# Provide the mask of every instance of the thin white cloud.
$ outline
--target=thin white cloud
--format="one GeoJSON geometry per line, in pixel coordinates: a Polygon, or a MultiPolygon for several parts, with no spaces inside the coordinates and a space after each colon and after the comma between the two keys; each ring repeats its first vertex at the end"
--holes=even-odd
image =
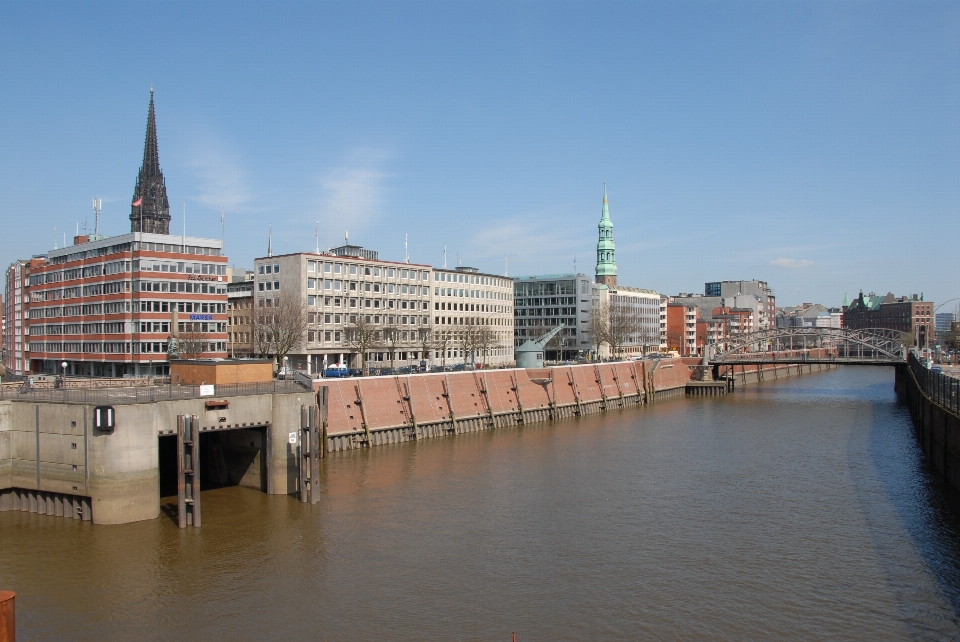
{"type": "Polygon", "coordinates": [[[789,269],[797,269],[810,267],[814,264],[812,261],[804,259],[779,258],[768,261],[770,266],[789,269]]]}
{"type": "Polygon", "coordinates": [[[385,190],[384,182],[390,175],[382,169],[389,157],[388,153],[382,150],[364,148],[354,150],[345,163],[332,169],[322,176],[319,181],[322,192],[321,218],[324,225],[332,229],[338,230],[365,229],[382,215],[385,190]]]}
{"type": "Polygon", "coordinates": [[[194,147],[186,165],[195,173],[197,193],[193,196],[195,201],[213,209],[225,208],[229,210],[236,210],[247,204],[253,197],[249,187],[247,173],[238,157],[224,150],[222,146],[208,140],[203,144],[194,147]]]}
{"type": "MultiPolygon", "coordinates": [[[[585,250],[576,234],[570,234],[569,227],[548,225],[537,229],[533,226],[510,222],[499,223],[490,221],[485,228],[475,234],[469,244],[469,249],[477,258],[502,260],[504,254],[509,258],[511,275],[517,270],[522,272],[537,270],[548,272],[568,271],[572,269],[572,262],[575,256],[579,255],[581,259],[581,266],[592,266],[593,257],[591,252],[585,250]]],[[[537,217],[523,217],[526,221],[537,220],[537,217]]]]}

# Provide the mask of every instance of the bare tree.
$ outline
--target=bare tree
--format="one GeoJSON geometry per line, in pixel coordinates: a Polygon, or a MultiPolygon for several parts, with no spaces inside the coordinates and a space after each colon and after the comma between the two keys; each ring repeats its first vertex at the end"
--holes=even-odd
{"type": "Polygon", "coordinates": [[[590,325],[591,338],[595,353],[599,359],[600,354],[600,350],[603,344],[609,344],[609,303],[605,303],[594,307],[591,314],[590,325]]]}
{"type": "MultiPolygon", "coordinates": [[[[496,346],[497,340],[497,336],[494,330],[489,326],[485,324],[475,326],[473,341],[473,345],[476,353],[480,355],[485,363],[491,349],[496,346]]],[[[486,319],[481,318],[480,321],[485,321],[486,319]]]]}
{"type": "Polygon", "coordinates": [[[436,350],[438,347],[437,333],[433,332],[429,327],[423,327],[418,329],[417,334],[417,343],[421,352],[421,359],[427,361],[431,352],[436,350]]]}
{"type": "Polygon", "coordinates": [[[369,372],[367,364],[367,354],[383,345],[381,331],[368,319],[368,315],[357,314],[349,316],[349,323],[344,326],[344,345],[360,355],[360,365],[365,375],[369,372]]]}
{"type": "Polygon", "coordinates": [[[616,300],[608,304],[607,327],[607,340],[613,356],[620,357],[624,347],[630,342],[631,338],[638,334],[640,329],[640,320],[636,306],[624,300],[616,300]]]}
{"type": "MultiPolygon", "coordinates": [[[[202,332],[190,330],[180,331],[177,339],[178,343],[179,359],[191,360],[202,359],[204,354],[208,349],[209,338],[207,334],[202,332]]],[[[187,328],[198,324],[185,324],[187,328]]]]}
{"type": "Polygon", "coordinates": [[[390,325],[382,329],[383,344],[389,352],[389,356],[391,364],[391,369],[395,368],[395,363],[396,349],[401,339],[401,332],[399,328],[393,325],[390,325]]]}
{"type": "Polygon", "coordinates": [[[279,297],[268,301],[271,305],[257,308],[252,320],[253,340],[254,351],[264,358],[271,356],[275,357],[279,367],[283,362],[284,357],[292,350],[302,345],[308,326],[307,310],[304,302],[297,293],[285,292],[279,297]]]}
{"type": "Polygon", "coordinates": [[[447,353],[449,349],[453,344],[453,332],[451,326],[445,326],[445,329],[434,334],[433,345],[434,349],[440,351],[442,369],[446,367],[446,363],[447,353]]]}

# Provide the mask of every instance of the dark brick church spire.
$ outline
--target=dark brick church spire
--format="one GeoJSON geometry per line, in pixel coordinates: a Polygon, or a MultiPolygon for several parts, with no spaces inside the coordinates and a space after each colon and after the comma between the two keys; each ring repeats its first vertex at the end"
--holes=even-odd
{"type": "Polygon", "coordinates": [[[153,87],[151,91],[143,160],[138,176],[132,201],[130,220],[132,232],[143,232],[161,234],[169,234],[170,213],[164,177],[160,168],[153,94],[153,87]]]}

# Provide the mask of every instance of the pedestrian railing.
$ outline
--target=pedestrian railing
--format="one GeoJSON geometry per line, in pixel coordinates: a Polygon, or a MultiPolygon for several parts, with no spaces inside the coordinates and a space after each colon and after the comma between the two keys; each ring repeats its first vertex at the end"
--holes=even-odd
{"type": "Polygon", "coordinates": [[[960,379],[945,375],[941,372],[936,372],[926,367],[912,352],[908,358],[908,364],[921,388],[935,403],[955,413],[960,415],[960,379]]]}

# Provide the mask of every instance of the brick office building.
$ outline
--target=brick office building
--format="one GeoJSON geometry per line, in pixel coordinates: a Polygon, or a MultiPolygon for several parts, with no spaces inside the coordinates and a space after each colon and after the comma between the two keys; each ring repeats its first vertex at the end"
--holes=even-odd
{"type": "Polygon", "coordinates": [[[167,353],[174,318],[178,319],[180,332],[198,336],[205,345],[200,349],[206,358],[226,357],[226,285],[223,274],[228,260],[220,255],[220,241],[137,232],[93,241],[78,236],[76,245],[49,252],[41,265],[32,266],[26,293],[29,298],[29,355],[31,372],[59,373],[67,362],[66,374],[107,377],[161,375],[169,373],[167,353]]]}
{"type": "Polygon", "coordinates": [[[844,328],[855,329],[881,328],[894,330],[913,335],[915,345],[921,348],[931,347],[934,336],[934,303],[924,301],[921,295],[895,297],[891,292],[882,297],[874,294],[864,295],[862,290],[857,298],[843,310],[842,324],[844,328]]]}

